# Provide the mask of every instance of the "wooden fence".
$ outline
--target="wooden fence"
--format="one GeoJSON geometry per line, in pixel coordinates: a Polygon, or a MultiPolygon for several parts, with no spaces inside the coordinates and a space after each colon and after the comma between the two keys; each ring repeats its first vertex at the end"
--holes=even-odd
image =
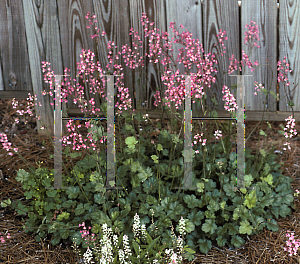
{"type": "MultiPolygon", "coordinates": [[[[247,77],[245,84],[246,88],[245,101],[247,120],[260,120],[264,106],[260,94],[254,95],[254,81],[258,81],[280,97],[280,103],[270,95],[266,105],[268,110],[273,113],[264,117],[268,119],[282,121],[290,115],[292,110],[287,104],[291,99],[294,103],[293,111],[300,111],[300,91],[296,88],[299,83],[300,69],[300,35],[298,34],[300,26],[300,1],[286,0],[254,0],[242,0],[240,7],[237,0],[82,0],[34,0],[1,0],[0,8],[0,98],[5,99],[20,98],[26,98],[29,92],[36,94],[38,99],[41,103],[42,107],[37,106],[35,110],[41,114],[41,121],[38,127],[43,123],[49,128],[49,132],[53,131],[53,106],[50,106],[50,98],[41,94],[42,90],[50,91],[43,79],[41,61],[48,61],[56,74],[63,74],[64,68],[69,68],[71,76],[76,76],[76,63],[80,61],[79,55],[82,49],[89,49],[95,52],[103,68],[108,64],[106,49],[109,40],[114,41],[119,51],[122,44],[131,44],[130,27],[136,29],[142,37],[143,30],[140,20],[141,15],[145,12],[158,29],[171,32],[169,26],[170,22],[175,22],[191,32],[194,38],[199,40],[203,45],[205,53],[217,51],[214,45],[218,41],[216,36],[220,29],[227,31],[226,54],[218,60],[216,82],[212,85],[211,90],[219,99],[219,115],[228,116],[224,108],[222,89],[223,85],[230,87],[236,82],[236,78],[228,76],[229,57],[233,54],[237,60],[241,59],[242,50],[247,51],[244,41],[245,26],[252,20],[258,24],[261,48],[255,49],[249,58],[252,62],[257,61],[262,65],[268,63],[252,73],[246,70],[245,74],[253,74],[253,77],[247,77]],[[292,72],[288,74],[291,85],[288,99],[282,84],[277,84],[277,61],[282,59],[286,56],[292,72]],[[108,34],[101,38],[98,45],[90,38],[91,30],[86,28],[88,21],[85,17],[88,11],[97,16],[97,23],[101,33],[103,29],[108,34]]],[[[134,73],[123,64],[125,80],[125,87],[129,87],[131,99],[135,94],[136,102],[135,108],[139,107],[141,103],[147,100],[151,107],[155,99],[154,94],[157,87],[163,87],[160,76],[151,63],[147,62],[145,66],[145,72],[149,79],[142,78],[138,81],[139,73],[134,73]]],[[[67,106],[73,109],[77,106],[69,101],[67,106]]],[[[77,112],[70,110],[69,113],[72,117],[77,112]]],[[[299,113],[295,113],[296,120],[299,121],[299,113]]],[[[180,48],[177,43],[173,50],[180,48]]]]}

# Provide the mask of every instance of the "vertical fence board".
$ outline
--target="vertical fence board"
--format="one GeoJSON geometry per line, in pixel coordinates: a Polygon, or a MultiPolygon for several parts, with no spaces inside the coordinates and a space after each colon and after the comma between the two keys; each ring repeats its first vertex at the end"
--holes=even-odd
{"type": "Polygon", "coordinates": [[[26,42],[24,23],[23,4],[16,0],[12,0],[10,1],[1,1],[0,4],[0,72],[0,90],[15,90],[30,91],[31,87],[30,70],[28,60],[28,54],[26,42]]]}
{"type": "MultiPolygon", "coordinates": [[[[136,70],[134,73],[135,85],[134,85],[137,104],[137,108],[143,108],[148,105],[148,109],[155,109],[154,104],[153,104],[155,100],[154,95],[158,87],[164,88],[162,83],[161,78],[163,67],[159,63],[154,64],[153,62],[150,63],[148,57],[144,57],[144,68],[136,70]]],[[[144,43],[142,51],[142,54],[149,53],[148,43],[149,37],[145,39],[144,29],[142,25],[141,20],[142,13],[146,13],[150,23],[154,21],[154,28],[158,29],[160,34],[162,31],[166,31],[166,26],[164,18],[165,16],[165,10],[163,1],[151,0],[140,0],[138,1],[130,1],[130,21],[131,27],[135,29],[138,33],[144,43]]]]}
{"type": "MultiPolygon", "coordinates": [[[[64,69],[66,68],[70,69],[70,74],[72,79],[78,79],[76,76],[78,71],[77,68],[77,64],[81,61],[79,56],[82,51],[82,49],[94,51],[93,48],[93,43],[90,37],[90,33],[86,27],[88,25],[88,21],[85,17],[88,11],[93,12],[93,6],[91,0],[78,0],[74,1],[70,0],[66,0],[64,1],[57,1],[61,41],[61,53],[63,64],[63,68],[58,72],[54,72],[57,74],[64,74],[64,69]]],[[[68,107],[73,108],[77,108],[77,106],[72,102],[71,98],[68,98],[68,107]]],[[[85,88],[85,99],[90,100],[89,89],[85,88]]],[[[82,80],[79,84],[83,85],[82,80]]],[[[62,104],[65,106],[65,103],[62,104]]]]}
{"type": "MultiPolygon", "coordinates": [[[[54,118],[53,113],[54,107],[49,104],[54,102],[53,98],[49,95],[43,96],[41,92],[44,90],[49,92],[49,87],[45,84],[41,67],[41,61],[47,61],[51,63],[51,68],[55,74],[63,74],[63,65],[60,34],[59,21],[56,2],[50,2],[46,4],[43,2],[30,2],[24,1],[24,12],[26,32],[29,57],[29,63],[31,71],[32,81],[32,87],[34,92],[37,96],[39,103],[40,101],[43,107],[35,106],[37,115],[41,115],[41,122],[36,122],[39,130],[42,125],[47,128],[43,131],[39,131],[40,134],[48,134],[53,135],[54,131],[54,118]]],[[[66,133],[67,129],[64,124],[62,133],[66,133]]]]}
{"type": "MultiPolygon", "coordinates": [[[[154,0],[138,0],[134,1],[124,0],[117,1],[109,0],[92,0],[38,1],[10,0],[12,1],[0,1],[0,90],[9,91],[17,90],[26,91],[34,91],[42,105],[36,108],[38,116],[40,111],[41,119],[53,132],[53,106],[49,106],[53,99],[48,96],[42,96],[40,91],[49,90],[48,85],[44,83],[41,65],[41,61],[49,61],[55,74],[63,74],[65,68],[71,68],[71,77],[75,78],[77,71],[77,63],[82,49],[89,49],[96,53],[95,60],[99,60],[104,71],[108,62],[107,55],[107,44],[109,40],[114,41],[118,47],[115,52],[120,51],[122,45],[127,44],[132,48],[131,42],[133,38],[128,34],[131,27],[135,28],[143,38],[143,30],[140,19],[143,12],[147,13],[150,22],[155,22],[155,27],[168,32],[172,38],[173,34],[169,27],[170,22],[176,22],[178,29],[181,23],[185,29],[193,33],[193,38],[198,39],[204,45],[205,53],[218,51],[213,45],[218,42],[216,36],[220,29],[227,31],[226,54],[218,60],[216,81],[211,90],[219,100],[219,110],[223,110],[222,91],[223,85],[230,86],[236,82],[235,78],[228,76],[229,57],[233,54],[239,61],[241,52],[239,45],[248,55],[244,42],[245,25],[253,20],[259,25],[261,49],[255,49],[250,57],[250,61],[266,64],[266,59],[270,67],[263,66],[252,73],[247,69],[245,73],[255,75],[246,79],[246,110],[253,111],[263,111],[263,102],[260,95],[266,96],[262,93],[254,94],[254,80],[260,82],[276,93],[277,58],[276,56],[278,47],[280,61],[286,55],[292,71],[288,76],[291,83],[290,90],[299,84],[299,38],[297,34],[300,20],[298,1],[286,0],[280,0],[279,33],[279,44],[276,40],[276,23],[277,19],[276,0],[271,1],[261,0],[243,0],[241,10],[241,26],[239,22],[238,5],[236,0],[223,1],[219,0],[187,0],[183,1],[175,0],[162,1],[154,0]],[[100,36],[97,45],[89,36],[94,33],[86,27],[89,21],[84,18],[88,11],[97,16],[99,32],[105,31],[108,35],[100,36]],[[274,75],[272,81],[272,69],[274,75]]],[[[161,81],[161,73],[145,57],[145,68],[140,72],[131,70],[122,62],[125,87],[129,88],[130,97],[142,102],[148,100],[149,108],[153,108],[154,96],[157,87],[165,88],[161,81]]],[[[299,88],[290,92],[290,99],[285,98],[280,101],[280,111],[292,111],[286,104],[291,99],[295,104],[293,111],[299,111],[299,88]]],[[[269,94],[267,105],[270,111],[276,111],[276,99],[269,94]]],[[[173,46],[175,60],[181,46],[177,44],[173,46]]],[[[280,83],[280,99],[285,96],[284,87],[280,83]]],[[[70,99],[67,105],[70,108],[78,108],[70,99]]],[[[180,73],[184,74],[183,65],[179,65],[180,73]]],[[[89,90],[85,89],[86,99],[89,99],[89,90]]],[[[133,107],[140,107],[138,101],[133,107]]],[[[43,125],[38,121],[38,127],[43,125]]],[[[63,104],[63,111],[67,106],[63,104]]],[[[207,92],[208,98],[212,95],[207,92]]],[[[144,42],[144,47],[149,44],[144,42]]]]}
{"type": "MultiPolygon", "coordinates": [[[[218,64],[215,66],[218,72],[214,75],[216,78],[216,82],[211,84],[211,90],[206,92],[209,99],[207,103],[210,107],[212,104],[210,98],[212,98],[212,94],[216,94],[216,98],[220,98],[218,109],[220,110],[224,110],[224,102],[222,99],[223,96],[222,89],[225,84],[230,90],[231,84],[236,84],[237,80],[235,77],[228,77],[229,58],[233,55],[238,61],[240,58],[240,52],[239,41],[240,37],[239,28],[239,21],[238,2],[235,0],[224,1],[220,0],[204,0],[203,16],[204,44],[205,53],[220,53],[221,49],[217,36],[220,30],[225,31],[228,38],[228,40],[223,40],[226,48],[226,53],[222,56],[218,55],[218,64]]],[[[235,91],[231,89],[231,94],[235,91]]]]}
{"type": "MultiPolygon", "coordinates": [[[[254,82],[257,81],[263,84],[265,88],[276,93],[276,59],[277,43],[276,39],[277,25],[277,5],[276,1],[258,0],[242,0],[242,11],[241,34],[242,50],[244,50],[253,64],[256,61],[263,66],[253,72],[246,66],[245,74],[253,75],[253,77],[245,77],[245,85],[246,89],[245,100],[245,109],[253,111],[263,111],[264,109],[263,101],[266,97],[262,92],[258,92],[255,96],[254,82]],[[251,54],[248,47],[244,43],[244,39],[246,30],[245,26],[250,23],[252,19],[258,26],[260,41],[257,43],[261,46],[258,48],[254,47],[251,54]],[[269,63],[270,67],[264,65],[269,63]],[[263,95],[263,100],[261,99],[261,95],[263,95]],[[273,80],[272,77],[272,70],[273,72],[273,80]]],[[[276,111],[276,98],[269,94],[266,104],[269,111],[276,111]]]]}
{"type": "MultiPolygon", "coordinates": [[[[125,67],[124,63],[119,59],[122,57],[117,54],[121,49],[122,45],[126,43],[129,44],[129,8],[127,0],[120,0],[117,4],[111,0],[107,1],[99,0],[93,0],[94,9],[97,20],[97,26],[100,30],[100,38],[97,45],[97,49],[98,59],[101,64],[103,70],[107,71],[106,65],[108,64],[108,60],[107,45],[109,41],[113,41],[117,47],[112,55],[114,56],[118,55],[119,57],[118,64],[121,63],[123,69],[124,77],[123,81],[125,87],[129,88],[130,99],[131,97],[133,100],[132,82],[133,84],[132,76],[131,72],[125,67]],[[106,35],[103,36],[101,35],[102,31],[105,31],[106,35]]],[[[119,93],[116,86],[115,88],[115,94],[119,93]]]]}
{"type": "MultiPolygon", "coordinates": [[[[200,0],[195,1],[191,0],[181,1],[171,0],[166,2],[166,16],[168,33],[170,34],[170,38],[174,36],[172,29],[168,28],[171,22],[176,22],[176,27],[180,33],[183,31],[187,30],[193,34],[192,38],[197,39],[202,43],[202,9],[200,0]],[[184,27],[182,30],[180,27],[181,23],[184,27]]],[[[182,45],[175,43],[177,44],[173,44],[174,55],[174,59],[177,60],[178,50],[183,47],[182,45]]],[[[180,74],[185,74],[185,72],[183,64],[178,65],[177,63],[180,74]]],[[[179,110],[183,110],[183,105],[179,106],[179,110]]],[[[195,70],[192,71],[195,72],[195,70]]]]}
{"type": "Polygon", "coordinates": [[[280,93],[279,110],[282,111],[292,111],[291,107],[287,105],[289,101],[293,101],[295,105],[293,108],[294,111],[300,111],[300,87],[299,89],[300,81],[299,83],[300,75],[300,39],[299,35],[300,25],[300,5],[299,1],[284,0],[280,0],[279,31],[280,40],[279,49],[279,59],[282,63],[284,57],[286,56],[292,72],[289,72],[287,77],[288,77],[290,84],[289,88],[284,86],[282,82],[279,83],[279,95],[280,93]]]}

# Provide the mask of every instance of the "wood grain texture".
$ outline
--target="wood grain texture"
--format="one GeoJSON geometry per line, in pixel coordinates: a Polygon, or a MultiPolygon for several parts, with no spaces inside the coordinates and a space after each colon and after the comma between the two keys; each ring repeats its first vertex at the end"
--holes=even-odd
{"type": "MultiPolygon", "coordinates": [[[[132,71],[126,66],[123,60],[118,54],[122,49],[122,45],[130,45],[131,39],[129,35],[130,31],[130,5],[128,0],[113,1],[113,0],[106,1],[100,0],[93,0],[95,14],[97,18],[97,21],[100,32],[105,31],[106,35],[100,38],[97,45],[97,52],[99,61],[103,66],[103,70],[107,71],[106,65],[108,64],[107,52],[107,45],[109,41],[113,41],[116,47],[117,47],[114,51],[113,56],[119,56],[117,63],[122,65],[122,71],[120,71],[124,73],[124,79],[121,81],[124,83],[124,87],[129,89],[129,95],[132,100],[132,107],[134,107],[134,79],[132,71]]],[[[115,95],[118,93],[117,86],[115,86],[115,95]]]]}
{"type": "MultiPolygon", "coordinates": [[[[170,34],[170,38],[175,35],[169,27],[171,22],[175,22],[180,34],[183,30],[187,30],[193,34],[192,38],[198,39],[200,43],[203,43],[202,34],[202,8],[200,0],[188,0],[182,1],[170,0],[166,2],[166,17],[168,33],[170,34]],[[182,30],[180,27],[181,23],[184,27],[182,30]]],[[[177,60],[178,52],[179,48],[182,48],[183,46],[177,43],[173,45],[174,55],[174,59],[177,60]]],[[[181,74],[185,74],[184,66],[181,64],[177,66],[181,74]]],[[[182,110],[183,106],[178,109],[182,110]]],[[[196,69],[191,72],[196,72],[196,69]]]]}
{"type": "MultiPolygon", "coordinates": [[[[263,110],[263,106],[260,93],[254,95],[254,80],[259,81],[276,93],[277,58],[276,25],[277,18],[276,1],[258,0],[242,0],[241,18],[239,18],[237,0],[204,0],[202,4],[201,0],[118,0],[66,0],[62,1],[22,0],[2,0],[0,6],[0,91],[11,92],[11,98],[22,95],[17,91],[32,91],[36,94],[43,107],[36,107],[38,116],[40,110],[41,120],[37,126],[47,123],[53,132],[53,106],[49,106],[53,98],[41,96],[41,91],[50,89],[44,81],[41,66],[41,61],[47,61],[51,63],[51,67],[55,74],[63,74],[65,68],[71,69],[71,76],[75,79],[77,72],[77,63],[82,49],[94,51],[96,55],[95,60],[99,60],[104,71],[108,62],[107,57],[107,44],[110,40],[115,42],[118,47],[115,52],[120,51],[122,45],[127,44],[132,48],[131,42],[133,38],[128,34],[131,27],[135,28],[143,39],[143,30],[140,20],[142,13],[146,12],[151,22],[155,22],[155,27],[167,31],[173,36],[169,26],[170,22],[176,22],[177,28],[182,24],[189,31],[193,33],[193,37],[203,43],[205,52],[215,52],[219,49],[213,46],[217,41],[216,36],[220,29],[227,31],[226,54],[219,59],[217,79],[211,90],[219,100],[219,109],[223,111],[222,90],[223,85],[230,86],[236,82],[236,78],[227,76],[229,57],[233,54],[240,60],[240,44],[245,51],[244,39],[245,25],[254,20],[259,26],[261,48],[254,51],[249,58],[252,62],[256,60],[262,64],[268,60],[269,67],[263,66],[246,79],[246,107],[248,111],[263,110]],[[105,31],[107,35],[101,36],[97,44],[89,37],[93,32],[86,28],[88,21],[85,17],[88,11],[97,16],[97,24],[101,32],[105,31]],[[272,81],[272,69],[275,75],[272,81]],[[239,26],[239,19],[243,22],[239,26]]],[[[299,38],[298,33],[300,24],[299,1],[291,0],[280,0],[279,33],[279,60],[287,56],[292,71],[288,76],[291,83],[290,90],[299,84],[299,38]]],[[[149,109],[153,107],[155,90],[159,87],[166,89],[161,80],[161,74],[149,60],[145,57],[145,68],[140,72],[131,70],[122,62],[125,87],[129,88],[130,97],[139,101],[133,104],[134,108],[139,107],[141,102],[148,101],[149,109]]],[[[294,111],[300,111],[299,96],[299,86],[294,91],[290,91],[290,98],[295,104],[294,111]]],[[[276,111],[275,99],[270,94],[267,103],[270,111],[276,111]]],[[[292,111],[286,105],[289,100],[283,98],[280,103],[280,111],[292,111]]],[[[63,112],[68,107],[77,107],[70,99],[68,104],[63,104],[63,112]]],[[[173,46],[175,60],[177,56],[179,45],[173,46]]],[[[280,84],[280,98],[285,96],[284,88],[280,84]]],[[[88,86],[85,90],[86,99],[90,99],[88,86]]],[[[183,65],[179,65],[180,73],[184,74],[183,65]]],[[[6,94],[2,93],[6,97],[10,96],[6,94]]]]}
{"type": "MultiPolygon", "coordinates": [[[[137,108],[142,108],[148,105],[148,109],[155,109],[154,102],[155,100],[154,95],[158,88],[158,87],[163,88],[161,77],[162,65],[157,63],[155,64],[149,61],[149,57],[144,57],[144,63],[145,67],[134,71],[134,89],[136,100],[136,104],[137,108]]],[[[159,30],[158,32],[166,31],[165,10],[165,6],[164,1],[152,0],[139,0],[137,1],[130,1],[130,26],[136,30],[144,43],[143,45],[142,54],[149,53],[149,49],[148,44],[149,37],[145,39],[144,29],[141,22],[142,13],[146,13],[150,23],[154,21],[154,27],[159,30]]],[[[131,41],[133,39],[131,35],[131,41]]]]}
{"type": "MultiPolygon", "coordinates": [[[[256,61],[263,66],[253,72],[251,72],[247,66],[244,74],[249,74],[254,76],[245,78],[245,86],[246,90],[245,97],[245,109],[254,111],[263,110],[264,108],[263,102],[266,97],[262,92],[258,92],[258,96],[252,95],[255,91],[254,86],[254,82],[257,81],[263,84],[265,88],[276,93],[276,69],[277,34],[276,36],[277,28],[277,5],[276,1],[262,0],[243,0],[241,7],[242,8],[241,13],[241,36],[242,50],[244,50],[249,57],[250,61],[253,63],[256,61]],[[259,48],[254,47],[252,53],[250,53],[249,47],[244,44],[245,33],[247,29],[245,28],[246,24],[250,24],[252,19],[258,26],[260,40],[258,42],[259,48]],[[262,101],[261,95],[263,95],[263,99],[262,101]],[[267,63],[270,66],[266,66],[267,63]]],[[[269,111],[276,111],[276,100],[273,96],[269,94],[266,104],[269,111]]]]}
{"type": "Polygon", "coordinates": [[[30,71],[28,57],[28,52],[26,42],[24,23],[23,5],[21,1],[17,0],[4,0],[0,2],[0,90],[16,90],[31,91],[31,84],[30,71]]]}
{"type": "MultiPolygon", "coordinates": [[[[95,53],[93,42],[90,37],[91,33],[86,27],[89,25],[88,21],[85,17],[89,10],[93,15],[93,5],[92,0],[67,0],[63,1],[57,1],[58,13],[59,25],[60,29],[61,47],[61,55],[63,64],[62,75],[65,68],[70,69],[70,74],[72,79],[76,79],[83,86],[83,82],[78,80],[80,79],[75,77],[78,74],[77,65],[80,61],[80,55],[83,49],[87,50],[89,49],[95,53]]],[[[77,107],[77,105],[73,104],[72,100],[68,100],[68,107],[77,107]]],[[[85,97],[88,101],[89,97],[88,87],[85,90],[85,97]]]]}
{"type": "MultiPolygon", "coordinates": [[[[229,59],[233,54],[236,59],[240,61],[240,51],[239,42],[240,38],[239,25],[239,15],[238,4],[236,0],[230,0],[226,1],[218,0],[204,0],[203,15],[204,47],[205,53],[215,53],[220,54],[221,48],[217,36],[220,30],[225,31],[228,38],[228,40],[224,42],[226,49],[226,53],[222,56],[218,55],[218,64],[215,66],[218,72],[214,75],[216,78],[216,82],[212,83],[210,91],[206,93],[208,97],[208,106],[212,105],[211,99],[213,94],[216,94],[216,99],[220,98],[218,110],[224,110],[224,102],[222,99],[223,96],[222,89],[225,84],[230,89],[232,84],[236,84],[236,77],[229,77],[228,73],[229,59]]],[[[231,93],[234,94],[236,90],[231,89],[231,93]]]]}
{"type": "Polygon", "coordinates": [[[290,83],[290,87],[285,87],[281,81],[279,84],[279,91],[280,97],[279,106],[280,111],[292,111],[292,108],[287,105],[289,101],[293,101],[295,105],[293,108],[294,111],[300,111],[300,54],[300,38],[299,34],[300,26],[300,2],[292,0],[280,0],[279,7],[279,34],[280,38],[279,45],[279,60],[283,62],[283,58],[286,56],[292,72],[288,73],[288,78],[290,83]]]}
{"type": "Polygon", "coordinates": [[[36,122],[40,134],[44,134],[48,133],[53,135],[54,131],[54,119],[53,115],[54,107],[49,104],[54,101],[49,95],[43,96],[40,91],[44,90],[49,91],[49,89],[44,83],[41,65],[41,61],[47,61],[51,63],[52,70],[57,74],[62,73],[63,70],[62,63],[59,26],[56,2],[51,1],[46,4],[42,1],[23,1],[26,34],[29,58],[29,62],[31,73],[32,87],[35,95],[37,95],[37,101],[41,102],[42,108],[38,104],[35,106],[36,114],[41,116],[41,120],[36,122]],[[39,130],[44,124],[46,128],[45,130],[39,130]]]}

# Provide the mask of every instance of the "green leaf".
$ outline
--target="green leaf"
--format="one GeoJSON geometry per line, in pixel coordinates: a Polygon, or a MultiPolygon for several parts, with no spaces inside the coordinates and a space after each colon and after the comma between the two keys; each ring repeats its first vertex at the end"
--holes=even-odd
{"type": "Polygon", "coordinates": [[[67,195],[68,193],[68,198],[71,199],[76,199],[77,197],[80,193],[81,192],[79,187],[77,186],[70,186],[66,191],[67,195]]]}
{"type": "Polygon", "coordinates": [[[261,180],[266,182],[271,186],[273,186],[273,178],[272,174],[268,174],[268,176],[266,177],[260,177],[261,180]]]}
{"type": "Polygon", "coordinates": [[[237,234],[238,233],[238,229],[237,226],[232,223],[226,223],[225,226],[227,227],[229,234],[230,235],[232,236],[237,234]]]}
{"type": "Polygon", "coordinates": [[[196,209],[193,209],[188,215],[188,219],[189,219],[195,224],[193,225],[199,226],[201,224],[201,220],[204,219],[205,215],[203,211],[198,211],[198,213],[196,209]]]}
{"type": "Polygon", "coordinates": [[[158,163],[158,157],[156,155],[152,155],[151,158],[153,159],[154,163],[158,163]]]}
{"type": "Polygon", "coordinates": [[[285,217],[289,215],[290,213],[291,215],[291,209],[285,204],[283,204],[280,206],[279,213],[281,217],[285,217]]]}
{"type": "Polygon", "coordinates": [[[62,213],[58,215],[57,220],[58,221],[62,221],[64,219],[68,219],[70,214],[71,213],[63,212],[62,213]]]}
{"type": "Polygon", "coordinates": [[[291,204],[294,200],[293,195],[291,194],[287,194],[289,195],[284,195],[286,196],[282,197],[282,202],[286,204],[291,204]]]}
{"type": "Polygon", "coordinates": [[[220,208],[224,210],[226,203],[226,201],[224,201],[220,203],[220,208]]]}
{"type": "Polygon", "coordinates": [[[15,210],[17,211],[18,215],[26,215],[28,211],[27,206],[23,205],[21,201],[19,200],[18,199],[15,210]]]}
{"type": "Polygon", "coordinates": [[[202,231],[207,232],[205,233],[210,233],[212,235],[217,228],[217,226],[213,220],[211,219],[206,219],[204,224],[202,226],[202,231]]]}
{"type": "Polygon", "coordinates": [[[269,219],[266,224],[267,228],[272,231],[275,232],[279,231],[279,228],[276,221],[273,219],[269,219]]]}
{"type": "Polygon", "coordinates": [[[148,195],[146,199],[146,202],[150,205],[156,204],[157,206],[158,202],[157,199],[153,196],[148,195]]]}
{"type": "Polygon", "coordinates": [[[170,204],[169,206],[170,210],[167,211],[168,216],[172,219],[174,220],[175,219],[181,214],[184,209],[183,205],[180,203],[178,202],[180,201],[175,201],[175,202],[170,204]]]}
{"type": "Polygon", "coordinates": [[[132,137],[127,137],[125,140],[125,142],[127,145],[129,149],[133,149],[135,148],[135,144],[139,143],[138,142],[135,138],[136,137],[130,136],[132,137]]]}
{"type": "Polygon", "coordinates": [[[190,233],[195,230],[195,226],[189,219],[185,219],[185,231],[188,233],[190,233]]]}
{"type": "Polygon", "coordinates": [[[248,193],[247,192],[247,189],[243,188],[241,188],[240,191],[244,194],[248,193]]]}
{"type": "Polygon", "coordinates": [[[48,189],[46,192],[46,193],[48,197],[52,197],[52,198],[56,196],[57,194],[57,190],[53,189],[48,190],[50,189],[48,189]]]}
{"type": "Polygon", "coordinates": [[[32,197],[32,192],[30,191],[26,191],[27,192],[24,192],[25,197],[26,195],[26,199],[31,199],[32,197]]]}
{"type": "Polygon", "coordinates": [[[85,211],[83,203],[79,203],[81,204],[78,204],[74,212],[75,212],[75,215],[80,215],[84,213],[85,211]]]}
{"type": "Polygon", "coordinates": [[[163,149],[163,153],[162,151],[163,155],[164,156],[168,156],[169,154],[169,153],[168,149],[163,149]]]}
{"type": "Polygon", "coordinates": [[[261,149],[260,152],[263,157],[267,156],[266,155],[266,151],[263,149],[261,149]]]}
{"type": "Polygon", "coordinates": [[[265,132],[262,130],[260,130],[260,135],[267,136],[265,132]]]}
{"type": "MultiPolygon", "coordinates": [[[[269,91],[271,95],[272,94],[275,99],[277,99],[277,94],[275,92],[271,91],[269,91]]],[[[271,128],[271,127],[270,126],[270,128],[271,128]]]]}
{"type": "Polygon", "coordinates": [[[240,234],[246,234],[251,235],[253,228],[247,220],[245,220],[240,223],[241,225],[239,229],[240,234]]]}
{"type": "Polygon", "coordinates": [[[200,250],[202,253],[206,254],[210,251],[212,247],[212,243],[211,240],[203,239],[199,239],[198,242],[200,250]]]}
{"type": "Polygon", "coordinates": [[[247,194],[245,198],[244,205],[248,207],[250,209],[256,206],[256,199],[257,199],[256,195],[256,191],[254,190],[252,190],[250,194],[247,194]]]}
{"type": "Polygon", "coordinates": [[[216,240],[217,240],[217,243],[219,247],[224,247],[227,242],[228,241],[221,236],[218,236],[216,240]]]}
{"type": "Polygon", "coordinates": [[[193,195],[185,195],[184,198],[185,203],[189,206],[188,207],[192,209],[196,207],[197,205],[198,207],[198,202],[199,204],[198,200],[195,195],[191,194],[193,195]]]}
{"type": "Polygon", "coordinates": [[[219,210],[219,205],[215,200],[211,199],[208,206],[207,205],[207,209],[211,211],[211,212],[215,212],[219,210]]]}
{"type": "Polygon", "coordinates": [[[164,150],[163,149],[162,145],[160,144],[157,145],[157,150],[160,151],[164,150]]]}
{"type": "Polygon", "coordinates": [[[234,247],[238,248],[242,246],[245,242],[245,240],[239,236],[237,235],[236,235],[231,239],[231,243],[235,246],[234,247]]]}
{"type": "Polygon", "coordinates": [[[139,244],[135,241],[133,241],[132,244],[135,251],[136,255],[140,255],[139,244]]]}
{"type": "Polygon", "coordinates": [[[204,188],[204,183],[203,182],[199,182],[195,185],[197,186],[197,191],[201,193],[203,192],[204,188]]]}
{"type": "Polygon", "coordinates": [[[113,180],[114,181],[109,181],[109,185],[112,187],[115,187],[115,181],[113,180]]]}
{"type": "Polygon", "coordinates": [[[22,183],[28,181],[29,175],[30,174],[23,169],[19,169],[17,173],[17,175],[15,179],[18,181],[20,181],[22,183]]]}
{"type": "Polygon", "coordinates": [[[11,204],[11,200],[9,199],[2,201],[1,204],[2,207],[6,207],[10,205],[11,204]]]}
{"type": "Polygon", "coordinates": [[[265,95],[269,94],[268,93],[268,90],[264,88],[262,90],[265,95]]]}
{"type": "Polygon", "coordinates": [[[246,187],[250,187],[253,180],[253,178],[251,174],[246,175],[244,177],[245,185],[246,187]]]}
{"type": "Polygon", "coordinates": [[[234,191],[234,185],[232,184],[226,183],[228,184],[224,184],[223,188],[226,193],[227,196],[231,197],[235,197],[236,195],[236,193],[234,191]]]}
{"type": "Polygon", "coordinates": [[[51,244],[54,246],[58,244],[59,244],[60,240],[60,236],[56,236],[51,240],[51,244]]]}

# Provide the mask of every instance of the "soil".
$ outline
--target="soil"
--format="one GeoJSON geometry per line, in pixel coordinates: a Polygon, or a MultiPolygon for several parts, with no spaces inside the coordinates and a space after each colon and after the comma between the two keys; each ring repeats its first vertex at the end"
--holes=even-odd
{"type": "MultiPolygon", "coordinates": [[[[41,160],[48,168],[53,168],[53,161],[48,158],[53,152],[53,145],[47,136],[38,135],[36,129],[36,123],[32,117],[27,117],[28,123],[17,114],[16,110],[26,109],[26,100],[19,100],[19,105],[24,104],[14,109],[11,105],[11,100],[0,100],[0,133],[8,134],[8,141],[19,148],[19,152],[25,159],[26,163],[16,154],[12,156],[7,155],[7,151],[0,147],[0,186],[1,190],[0,195],[1,201],[8,199],[25,201],[24,194],[21,184],[15,180],[17,170],[29,166],[38,167],[37,163],[41,160]],[[18,124],[13,121],[17,117],[21,120],[18,124]]],[[[265,229],[260,234],[248,237],[245,245],[236,250],[215,247],[207,254],[195,253],[196,259],[190,262],[185,261],[185,264],[200,263],[300,263],[300,259],[298,255],[290,257],[284,250],[287,230],[294,231],[296,240],[300,233],[299,216],[299,200],[295,197],[296,210],[289,216],[285,218],[279,218],[277,222],[281,230],[274,232],[265,229]]],[[[17,215],[11,208],[0,208],[0,234],[7,232],[12,236],[4,243],[0,244],[0,263],[7,263],[77,263],[76,255],[70,245],[51,246],[51,236],[37,243],[34,234],[25,233],[23,226],[26,217],[17,215]]],[[[284,127],[287,122],[270,122],[273,128],[269,129],[265,121],[252,133],[246,144],[246,148],[251,148],[254,152],[267,144],[276,146],[277,153],[282,150],[284,137],[277,132],[281,123],[284,127]],[[263,137],[259,134],[261,128],[269,137],[262,142],[263,137]]],[[[296,135],[291,142],[291,150],[284,153],[278,162],[283,162],[282,169],[284,175],[290,175],[293,179],[292,186],[294,191],[300,188],[299,180],[300,176],[299,150],[300,136],[296,135]]],[[[246,138],[259,122],[245,121],[245,134],[246,138]]],[[[157,127],[158,120],[153,120],[154,128],[151,134],[154,140],[160,131],[157,127]]],[[[170,125],[165,119],[161,125],[166,128],[170,125]]],[[[66,160],[67,169],[72,167],[70,160],[66,160]]],[[[295,130],[300,131],[300,123],[296,122],[295,130]]]]}

